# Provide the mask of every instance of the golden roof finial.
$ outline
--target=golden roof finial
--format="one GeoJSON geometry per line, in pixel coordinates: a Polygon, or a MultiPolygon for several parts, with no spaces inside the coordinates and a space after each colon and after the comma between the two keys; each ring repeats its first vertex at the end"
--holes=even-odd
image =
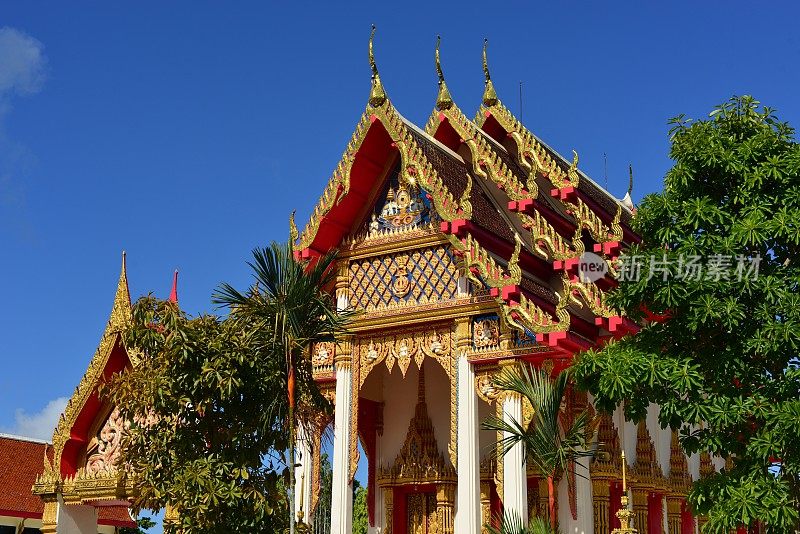
{"type": "Polygon", "coordinates": [[[299,236],[299,232],[295,222],[295,216],[296,210],[293,210],[290,215],[289,219],[290,233],[290,247],[293,251],[296,242],[299,236]]]}
{"type": "Polygon", "coordinates": [[[437,40],[435,52],[435,61],[438,78],[439,91],[438,91],[436,107],[441,110],[450,108],[453,104],[452,98],[446,85],[440,61],[440,47],[441,37],[437,35],[437,40]]]}
{"type": "Polygon", "coordinates": [[[628,508],[628,497],[627,486],[626,467],[627,465],[625,457],[624,448],[621,452],[623,493],[621,497],[621,507],[615,514],[620,521],[620,528],[613,529],[611,534],[637,534],[638,532],[633,526],[631,521],[635,513],[628,508]]]}
{"type": "Polygon", "coordinates": [[[109,331],[122,331],[127,325],[131,317],[131,300],[130,296],[127,276],[126,257],[125,250],[122,253],[122,263],[120,276],[118,282],[111,314],[109,321],[109,331]]]}
{"type": "Polygon", "coordinates": [[[488,43],[488,39],[484,38],[483,57],[483,67],[485,79],[485,88],[483,96],[483,101],[485,106],[490,107],[496,105],[498,101],[497,95],[491,79],[488,67],[487,51],[488,43]]]}
{"type": "Polygon", "coordinates": [[[632,164],[629,164],[629,184],[627,192],[628,196],[632,195],[633,187],[633,175],[632,164]]]}
{"type": "Polygon", "coordinates": [[[369,99],[369,103],[374,107],[380,107],[386,100],[386,94],[381,82],[374,56],[373,45],[376,27],[373,23],[369,44],[369,60],[372,73],[372,86],[369,99]]]}

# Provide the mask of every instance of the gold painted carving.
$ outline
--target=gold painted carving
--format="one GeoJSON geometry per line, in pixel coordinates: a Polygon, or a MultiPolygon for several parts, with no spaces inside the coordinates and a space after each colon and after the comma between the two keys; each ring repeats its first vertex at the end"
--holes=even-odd
{"type": "Polygon", "coordinates": [[[114,408],[95,439],[97,443],[90,445],[87,461],[85,466],[87,475],[94,475],[101,472],[114,473],[117,469],[115,464],[121,453],[121,442],[123,434],[130,428],[130,423],[123,420],[118,408],[114,408]]]}

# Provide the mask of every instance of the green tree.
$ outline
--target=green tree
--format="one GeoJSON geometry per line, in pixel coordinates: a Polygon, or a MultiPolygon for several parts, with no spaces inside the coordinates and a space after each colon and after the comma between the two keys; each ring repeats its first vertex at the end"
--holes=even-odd
{"type": "Polygon", "coordinates": [[[136,522],[137,526],[134,528],[126,528],[124,527],[119,530],[119,534],[147,534],[147,530],[155,526],[157,524],[148,517],[144,516],[139,518],[136,522]]]}
{"type": "Polygon", "coordinates": [[[291,462],[288,456],[292,432],[289,397],[290,369],[294,369],[297,416],[300,421],[330,407],[312,382],[310,361],[306,356],[310,343],[338,335],[347,319],[337,313],[325,286],[330,283],[334,255],[323,257],[312,266],[294,261],[289,247],[275,244],[268,248],[255,250],[251,264],[256,282],[242,294],[224,284],[215,300],[230,307],[228,316],[203,315],[192,319],[174,303],[146,297],[134,304],[132,324],[125,336],[126,348],[141,361],[136,367],[114,378],[108,390],[111,400],[132,425],[123,442],[123,461],[136,483],[133,511],[174,507],[180,519],[178,524],[165,523],[165,532],[201,533],[282,532],[288,525],[290,508],[286,494],[291,462]],[[291,327],[292,337],[284,334],[291,327]]]}
{"type": "Polygon", "coordinates": [[[738,526],[762,523],[769,532],[784,533],[800,528],[800,372],[797,350],[800,345],[800,147],[794,139],[794,130],[751,97],[735,97],[712,112],[709,119],[695,122],[679,117],[672,120],[670,155],[675,164],[666,176],[664,192],[645,197],[633,221],[643,244],[631,247],[622,261],[620,287],[609,295],[610,303],[644,326],[639,333],[580,356],[574,368],[579,383],[593,393],[599,408],[610,410],[624,402],[626,418],[641,421],[650,402],[660,405],[660,424],[680,430],[680,443],[687,453],[706,451],[730,460],[733,466],[695,484],[689,497],[695,512],[709,517],[705,532],[726,532],[738,526]]]}
{"type": "Polygon", "coordinates": [[[367,495],[367,489],[360,484],[357,480],[354,480],[354,492],[353,515],[353,526],[352,530],[353,534],[366,534],[368,527],[368,514],[366,497],[367,495]]]}
{"type": "MultiPolygon", "coordinates": [[[[555,480],[566,471],[570,463],[581,458],[590,457],[593,453],[588,439],[594,424],[586,410],[577,414],[568,428],[562,428],[558,418],[569,382],[569,374],[565,371],[558,374],[552,382],[548,373],[526,364],[517,369],[505,369],[495,380],[495,386],[502,390],[516,393],[528,400],[533,408],[533,419],[526,427],[523,422],[514,420],[507,422],[502,418],[491,416],[481,425],[484,429],[507,433],[497,444],[497,454],[505,455],[516,445],[521,443],[524,448],[526,460],[536,467],[548,480],[548,509],[551,530],[557,531],[557,520],[555,506],[555,480]]],[[[513,526],[518,518],[506,518],[504,522],[513,526]]]]}

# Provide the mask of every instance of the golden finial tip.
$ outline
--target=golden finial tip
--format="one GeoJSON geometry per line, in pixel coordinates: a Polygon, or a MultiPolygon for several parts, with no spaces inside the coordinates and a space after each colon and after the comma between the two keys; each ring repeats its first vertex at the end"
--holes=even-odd
{"type": "Polygon", "coordinates": [[[438,78],[439,90],[437,97],[437,108],[441,110],[450,108],[453,104],[452,98],[446,85],[441,65],[440,56],[440,48],[441,36],[437,34],[437,39],[435,51],[435,64],[438,78]]]}
{"type": "Polygon", "coordinates": [[[484,38],[483,55],[483,68],[485,79],[485,88],[483,98],[484,105],[488,107],[496,105],[498,101],[497,95],[492,83],[488,65],[487,51],[488,43],[488,38],[484,38]]]}
{"type": "Polygon", "coordinates": [[[381,83],[375,59],[373,46],[376,29],[375,24],[372,24],[371,34],[369,41],[369,61],[372,73],[372,88],[370,94],[369,102],[373,107],[377,107],[383,104],[386,99],[386,93],[381,83]]]}

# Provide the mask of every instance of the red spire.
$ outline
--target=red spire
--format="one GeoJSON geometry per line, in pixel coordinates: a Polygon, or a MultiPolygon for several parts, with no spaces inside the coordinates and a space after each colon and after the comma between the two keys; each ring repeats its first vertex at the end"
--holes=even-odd
{"type": "Polygon", "coordinates": [[[178,279],[178,270],[176,269],[174,273],[172,288],[170,293],[169,300],[171,302],[178,303],[178,295],[177,291],[178,279]]]}

